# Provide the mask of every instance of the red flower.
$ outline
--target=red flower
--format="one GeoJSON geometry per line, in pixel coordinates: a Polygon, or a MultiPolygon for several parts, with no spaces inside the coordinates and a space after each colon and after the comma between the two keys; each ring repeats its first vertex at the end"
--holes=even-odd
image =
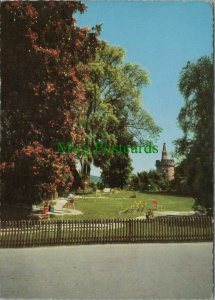
{"type": "Polygon", "coordinates": [[[17,8],[19,8],[21,6],[21,2],[23,1],[13,1],[13,6],[17,8]]]}
{"type": "Polygon", "coordinates": [[[5,169],[6,167],[6,162],[3,162],[1,165],[1,169],[5,169]]]}
{"type": "Polygon", "coordinates": [[[35,32],[34,32],[30,29],[28,33],[27,35],[26,33],[26,37],[27,37],[33,41],[36,41],[38,38],[38,34],[35,32]]]}
{"type": "Polygon", "coordinates": [[[75,44],[76,47],[80,47],[82,44],[79,39],[76,39],[75,44]]]}
{"type": "Polygon", "coordinates": [[[16,163],[12,162],[9,167],[13,169],[15,168],[15,164],[16,163]]]}
{"type": "Polygon", "coordinates": [[[74,158],[74,154],[71,153],[68,155],[70,159],[73,159],[74,158]]]}
{"type": "Polygon", "coordinates": [[[59,56],[60,52],[59,50],[49,49],[48,51],[51,55],[55,56],[59,56]]]}
{"type": "Polygon", "coordinates": [[[27,5],[26,16],[33,17],[37,17],[38,15],[38,13],[36,9],[30,4],[31,5],[27,5]]]}
{"type": "Polygon", "coordinates": [[[40,47],[35,44],[33,46],[32,44],[32,48],[36,51],[39,51],[40,47]]]}
{"type": "Polygon", "coordinates": [[[65,169],[65,172],[69,173],[70,171],[71,173],[71,170],[69,166],[68,165],[65,169]]]}
{"type": "Polygon", "coordinates": [[[46,88],[46,92],[50,93],[56,90],[55,84],[53,83],[47,83],[46,88]]]}
{"type": "Polygon", "coordinates": [[[61,184],[62,182],[62,180],[60,179],[56,179],[55,182],[57,185],[61,184]]]}

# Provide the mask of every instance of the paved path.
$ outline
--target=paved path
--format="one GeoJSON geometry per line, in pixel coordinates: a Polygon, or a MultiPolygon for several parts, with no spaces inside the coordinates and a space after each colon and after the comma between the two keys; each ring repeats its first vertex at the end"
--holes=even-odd
{"type": "Polygon", "coordinates": [[[187,244],[141,244],[107,245],[79,246],[39,248],[29,249],[0,249],[0,268],[1,298],[42,299],[86,299],[210,299],[212,294],[212,243],[189,243],[187,244]]]}
{"type": "MultiPolygon", "coordinates": [[[[156,216],[174,216],[172,217],[177,216],[192,216],[197,214],[193,211],[153,211],[155,217],[156,216]]],[[[146,219],[146,215],[145,214],[142,216],[140,216],[135,219],[146,219]]]]}
{"type": "Polygon", "coordinates": [[[50,213],[48,214],[55,215],[63,215],[61,214],[68,215],[77,215],[84,214],[80,211],[75,209],[64,208],[64,206],[67,202],[68,201],[67,198],[65,198],[61,197],[61,199],[60,197],[57,203],[54,207],[55,211],[54,213],[50,213]]]}

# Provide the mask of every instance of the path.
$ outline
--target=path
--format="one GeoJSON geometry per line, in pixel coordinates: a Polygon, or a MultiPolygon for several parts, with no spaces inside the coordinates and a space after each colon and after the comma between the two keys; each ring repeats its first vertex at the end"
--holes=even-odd
{"type": "MultiPolygon", "coordinates": [[[[155,217],[158,216],[193,216],[197,214],[193,211],[153,211],[155,217]]],[[[146,219],[145,213],[143,216],[140,216],[135,219],[146,219]]]]}
{"type": "Polygon", "coordinates": [[[79,210],[67,208],[63,208],[63,207],[68,201],[66,200],[67,198],[62,197],[60,198],[59,199],[54,207],[55,211],[54,213],[48,213],[50,214],[57,215],[61,214],[70,215],[79,215],[84,214],[79,210]]]}
{"type": "Polygon", "coordinates": [[[114,245],[73,246],[24,249],[0,249],[0,270],[1,298],[54,299],[210,299],[212,294],[212,243],[194,243],[180,244],[173,243],[169,244],[136,244],[114,245]]]}

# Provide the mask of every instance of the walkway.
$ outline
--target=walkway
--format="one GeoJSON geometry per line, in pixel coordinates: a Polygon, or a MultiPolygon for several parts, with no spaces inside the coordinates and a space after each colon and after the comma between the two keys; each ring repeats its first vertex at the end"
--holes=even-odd
{"type": "Polygon", "coordinates": [[[60,198],[59,199],[54,207],[54,213],[50,213],[48,214],[57,215],[79,215],[84,214],[79,210],[67,208],[63,208],[64,206],[68,201],[66,200],[67,199],[62,197],[60,198]]]}
{"type": "MultiPolygon", "coordinates": [[[[195,215],[195,212],[193,211],[153,211],[155,217],[156,216],[190,216],[195,215]]],[[[145,213],[143,216],[140,216],[135,219],[146,219],[145,213]]]]}

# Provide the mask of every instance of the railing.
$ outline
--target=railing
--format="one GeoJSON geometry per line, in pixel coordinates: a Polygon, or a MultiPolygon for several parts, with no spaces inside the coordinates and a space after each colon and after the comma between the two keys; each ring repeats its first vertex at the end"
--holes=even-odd
{"type": "Polygon", "coordinates": [[[181,242],[204,241],[212,241],[213,237],[213,221],[211,217],[206,216],[190,217],[159,217],[147,220],[130,219],[94,220],[86,220],[42,221],[0,221],[0,247],[29,247],[59,245],[90,244],[115,243],[162,242],[181,242]]]}

